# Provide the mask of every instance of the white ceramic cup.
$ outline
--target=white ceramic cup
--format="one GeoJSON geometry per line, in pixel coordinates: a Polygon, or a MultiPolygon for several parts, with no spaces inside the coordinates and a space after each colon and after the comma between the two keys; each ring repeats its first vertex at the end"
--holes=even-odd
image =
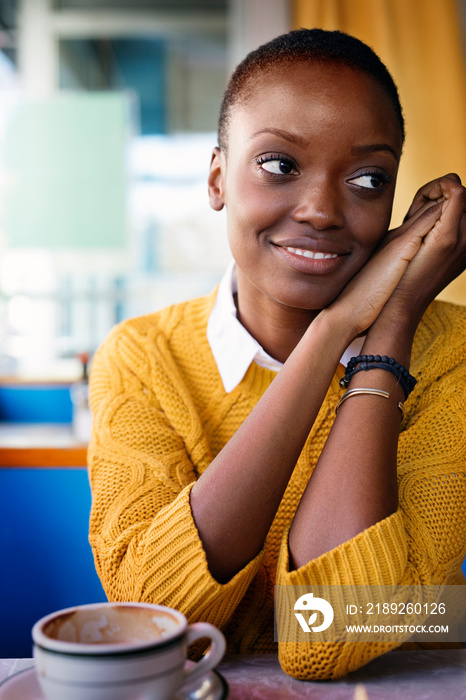
{"type": "Polygon", "coordinates": [[[168,700],[183,686],[208,673],[221,659],[225,650],[225,640],[223,634],[211,624],[201,622],[189,625],[183,613],[167,607],[143,603],[99,603],[80,606],[56,612],[40,619],[33,627],[34,655],[37,674],[42,691],[48,700],[168,700]],[[210,648],[200,661],[188,668],[186,663],[188,646],[199,638],[210,638],[210,648]]]}

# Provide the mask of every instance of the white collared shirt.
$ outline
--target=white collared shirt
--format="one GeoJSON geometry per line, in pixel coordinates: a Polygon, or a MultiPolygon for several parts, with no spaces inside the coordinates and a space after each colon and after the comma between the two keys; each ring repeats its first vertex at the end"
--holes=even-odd
{"type": "MultiPolygon", "coordinates": [[[[226,392],[231,392],[239,385],[253,360],[256,364],[275,371],[279,371],[283,364],[268,355],[258,342],[254,339],[238,319],[234,298],[237,288],[235,263],[231,262],[220,283],[215,302],[209,317],[207,328],[207,338],[215,360],[226,392]]],[[[341,364],[346,365],[351,357],[359,354],[365,338],[356,338],[347,349],[340,360],[341,364]]]]}

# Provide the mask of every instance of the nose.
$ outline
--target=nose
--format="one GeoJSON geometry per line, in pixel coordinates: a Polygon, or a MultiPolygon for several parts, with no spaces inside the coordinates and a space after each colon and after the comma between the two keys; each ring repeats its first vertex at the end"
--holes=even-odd
{"type": "Polygon", "coordinates": [[[296,193],[295,205],[292,213],[292,217],[296,222],[303,223],[308,223],[318,230],[323,230],[329,228],[341,228],[344,224],[344,217],[342,196],[334,182],[325,181],[319,182],[315,181],[311,183],[302,183],[302,187],[296,193]]]}

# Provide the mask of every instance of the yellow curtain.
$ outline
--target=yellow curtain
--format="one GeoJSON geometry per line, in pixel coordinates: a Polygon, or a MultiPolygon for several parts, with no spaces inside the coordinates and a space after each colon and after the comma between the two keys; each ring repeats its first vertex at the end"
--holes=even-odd
{"type": "MultiPolygon", "coordinates": [[[[293,28],[312,27],[344,31],[357,37],[372,47],[388,67],[398,86],[407,126],[407,139],[400,169],[392,223],[397,226],[402,220],[417,189],[426,182],[440,175],[455,171],[466,184],[466,74],[462,41],[460,9],[456,0],[357,0],[292,0],[293,28]]],[[[466,305],[466,272],[441,293],[440,298],[466,305]]]]}

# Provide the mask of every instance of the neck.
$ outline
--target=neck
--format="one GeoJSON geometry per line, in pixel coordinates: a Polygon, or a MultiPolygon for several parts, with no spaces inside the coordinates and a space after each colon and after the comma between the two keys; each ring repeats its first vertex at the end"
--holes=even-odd
{"type": "Polygon", "coordinates": [[[310,324],[318,314],[319,310],[308,310],[289,307],[263,295],[258,299],[256,294],[253,299],[248,292],[248,285],[242,286],[238,278],[238,291],[235,296],[238,318],[241,323],[271,357],[281,362],[285,362],[303,336],[310,324]]]}

